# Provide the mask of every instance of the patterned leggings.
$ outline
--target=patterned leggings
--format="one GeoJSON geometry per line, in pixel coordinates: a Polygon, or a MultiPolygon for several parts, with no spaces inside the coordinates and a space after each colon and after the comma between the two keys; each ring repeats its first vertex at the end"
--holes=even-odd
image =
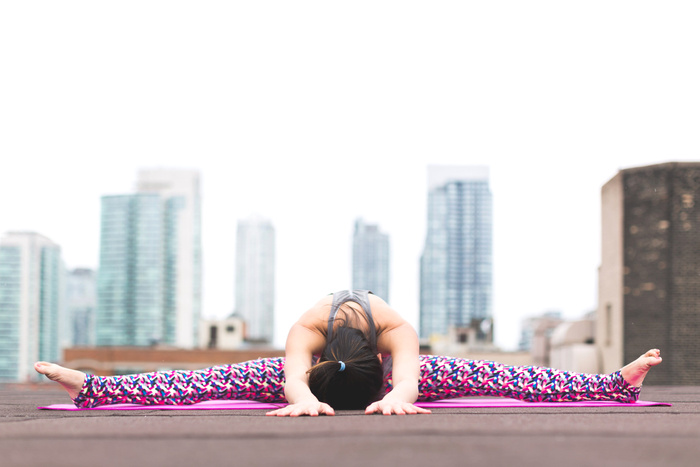
{"type": "MultiPolygon", "coordinates": [[[[507,366],[496,362],[468,360],[458,358],[420,355],[421,378],[419,384],[419,402],[467,396],[502,396],[528,401],[576,401],[591,400],[633,402],[638,399],[640,390],[625,381],[619,371],[609,375],[597,375],[568,372],[548,368],[507,366]]],[[[108,377],[88,375],[80,393],[74,400],[75,405],[82,408],[121,403],[160,405],[190,404],[212,399],[242,399],[269,402],[284,402],[284,358],[267,358],[237,364],[220,366],[197,371],[172,371],[108,377]]],[[[392,387],[391,372],[385,378],[387,393],[392,387]]]]}

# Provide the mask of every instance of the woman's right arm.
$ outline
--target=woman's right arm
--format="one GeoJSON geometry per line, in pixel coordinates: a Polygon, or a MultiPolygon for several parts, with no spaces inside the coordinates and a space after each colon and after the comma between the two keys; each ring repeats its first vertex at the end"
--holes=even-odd
{"type": "Polygon", "coordinates": [[[285,396],[290,405],[270,412],[266,415],[283,416],[296,416],[305,415],[316,416],[320,414],[334,415],[334,409],[327,404],[319,402],[309,388],[307,372],[311,366],[313,354],[324,346],[325,338],[313,330],[301,324],[297,323],[291,328],[287,338],[285,350],[285,396]]]}

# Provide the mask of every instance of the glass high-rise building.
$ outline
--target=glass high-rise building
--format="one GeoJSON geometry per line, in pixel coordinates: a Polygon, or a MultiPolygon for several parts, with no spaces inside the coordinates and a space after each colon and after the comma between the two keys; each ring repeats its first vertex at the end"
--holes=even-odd
{"type": "Polygon", "coordinates": [[[62,318],[62,294],[64,269],[60,247],[44,236],[33,232],[9,232],[0,240],[0,381],[24,381],[37,378],[32,364],[37,360],[60,361],[59,325],[62,318]]]}
{"type": "Polygon", "coordinates": [[[139,172],[137,188],[139,193],[152,193],[160,195],[163,200],[163,229],[164,241],[163,273],[164,341],[185,348],[196,347],[198,340],[198,327],[201,316],[202,286],[201,204],[200,183],[199,172],[194,170],[174,169],[144,169],[139,172]]]}
{"type": "Polygon", "coordinates": [[[96,285],[96,273],[93,269],[79,268],[67,272],[65,299],[68,329],[71,345],[76,346],[91,346],[95,344],[96,285]]]}
{"type": "Polygon", "coordinates": [[[378,225],[368,224],[361,219],[356,219],[353,239],[352,284],[353,289],[360,289],[369,290],[385,300],[389,301],[390,258],[389,237],[380,231],[378,225]]]}
{"type": "Polygon", "coordinates": [[[246,340],[272,343],[274,328],[275,272],[275,231],[273,225],[269,221],[256,216],[247,219],[239,221],[237,228],[236,263],[236,288],[235,311],[245,320],[246,330],[246,340]]]}
{"type": "Polygon", "coordinates": [[[421,260],[420,309],[420,338],[429,338],[436,335],[446,336],[450,326],[476,329],[476,339],[482,342],[492,342],[492,197],[489,187],[488,168],[480,166],[428,166],[428,204],[427,235],[421,260]]]}
{"type": "Polygon", "coordinates": [[[102,197],[100,263],[97,286],[98,300],[96,326],[96,346],[143,346],[166,341],[163,329],[164,325],[163,294],[164,283],[163,264],[164,241],[163,228],[163,200],[156,194],[107,195],[102,197]]]}
{"type": "Polygon", "coordinates": [[[197,343],[197,328],[201,311],[201,253],[199,175],[193,171],[164,169],[143,171],[139,174],[138,193],[102,197],[100,267],[98,272],[97,293],[96,344],[106,346],[140,346],[164,343],[183,348],[194,348],[197,343]]]}

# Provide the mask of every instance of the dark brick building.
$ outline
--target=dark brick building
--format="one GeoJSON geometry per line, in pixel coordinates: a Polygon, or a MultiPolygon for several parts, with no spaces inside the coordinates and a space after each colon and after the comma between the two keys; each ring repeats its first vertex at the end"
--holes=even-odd
{"type": "Polygon", "coordinates": [[[667,163],[656,165],[622,170],[602,188],[602,258],[599,280],[599,306],[597,315],[596,342],[602,357],[603,372],[614,371],[653,346],[661,349],[664,362],[650,373],[644,384],[693,385],[700,384],[700,255],[700,163],[667,163]]]}

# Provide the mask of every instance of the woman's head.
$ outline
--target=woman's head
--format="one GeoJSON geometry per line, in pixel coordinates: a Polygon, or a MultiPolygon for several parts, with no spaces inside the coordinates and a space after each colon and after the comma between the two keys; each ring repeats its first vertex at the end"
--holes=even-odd
{"type": "Polygon", "coordinates": [[[318,363],[309,370],[309,387],[319,401],[327,403],[335,409],[363,409],[373,402],[379,399],[383,383],[383,370],[381,362],[377,354],[361,331],[357,329],[345,326],[339,326],[335,330],[331,339],[327,344],[322,353],[318,363]]]}

